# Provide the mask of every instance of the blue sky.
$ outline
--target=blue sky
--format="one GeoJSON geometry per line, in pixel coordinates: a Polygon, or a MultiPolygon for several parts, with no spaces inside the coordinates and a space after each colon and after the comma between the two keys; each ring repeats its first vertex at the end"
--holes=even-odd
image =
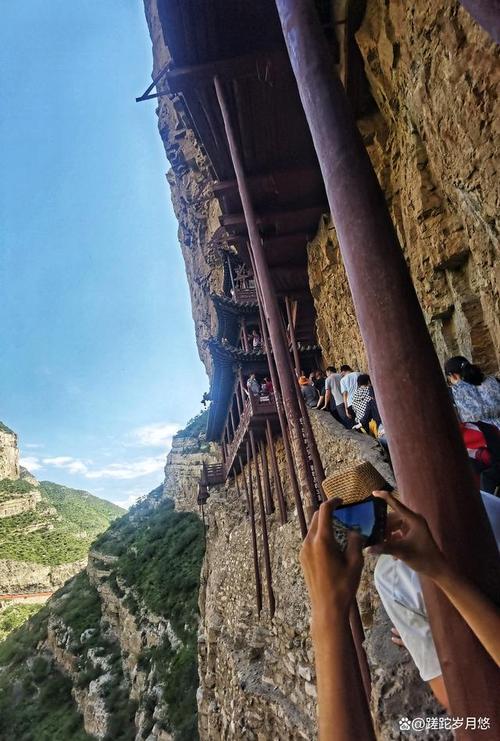
{"type": "Polygon", "coordinates": [[[151,46],[141,0],[83,0],[74,4],[63,0],[29,0],[2,4],[0,35],[0,134],[3,152],[0,179],[0,419],[19,433],[21,454],[38,478],[86,489],[122,504],[158,485],[172,432],[200,410],[200,398],[209,385],[196,350],[188,288],[165,173],[168,166],[157,128],[154,101],[136,104],[134,99],[148,84],[152,67],[151,46]]]}

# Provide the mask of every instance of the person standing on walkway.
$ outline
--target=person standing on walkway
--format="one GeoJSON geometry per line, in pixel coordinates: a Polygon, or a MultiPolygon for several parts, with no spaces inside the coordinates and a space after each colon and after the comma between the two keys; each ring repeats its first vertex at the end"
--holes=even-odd
{"type": "Polygon", "coordinates": [[[353,397],[358,387],[357,379],[358,381],[359,372],[353,371],[349,365],[345,364],[340,367],[341,379],[340,388],[342,395],[344,408],[342,411],[342,419],[345,426],[349,429],[353,426],[355,416],[352,407],[352,403],[353,397]]]}
{"type": "Polygon", "coordinates": [[[325,397],[323,409],[329,409],[335,419],[345,426],[344,419],[342,415],[344,409],[344,405],[342,393],[340,387],[342,377],[340,373],[339,374],[334,366],[329,366],[327,369],[327,377],[325,383],[325,397]]]}

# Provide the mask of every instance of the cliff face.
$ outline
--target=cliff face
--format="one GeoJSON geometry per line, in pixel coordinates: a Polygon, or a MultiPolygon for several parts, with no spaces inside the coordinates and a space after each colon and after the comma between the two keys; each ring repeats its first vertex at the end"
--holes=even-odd
{"type": "MultiPolygon", "coordinates": [[[[382,0],[368,0],[365,18],[357,36],[374,102],[373,111],[357,122],[386,196],[439,357],[461,353],[471,356],[487,370],[497,369],[500,336],[497,252],[494,112],[497,54],[489,40],[456,1],[439,8],[429,0],[410,7],[382,0]]],[[[201,627],[199,637],[199,726],[202,739],[315,739],[316,692],[305,589],[298,564],[299,531],[295,515],[282,527],[273,514],[268,521],[276,612],[271,621],[267,609],[260,522],[257,514],[259,561],[263,581],[264,608],[260,618],[256,613],[250,525],[245,506],[230,483],[212,492],[207,507],[208,527],[200,593],[201,627]]],[[[221,267],[210,242],[217,226],[218,209],[211,194],[209,171],[177,100],[163,97],[158,103],[159,128],[172,169],[168,176],[177,217],[199,345],[216,327],[208,294],[221,284],[221,267]]],[[[372,708],[381,739],[400,738],[398,718],[406,714],[434,715],[440,712],[406,652],[398,650],[389,639],[390,626],[372,585],[373,563],[367,562],[359,597],[373,682],[372,708]]],[[[366,359],[335,234],[326,216],[308,250],[309,279],[317,313],[318,334],[325,361],[366,367],[366,359]]],[[[326,470],[367,458],[389,476],[377,452],[367,448],[367,441],[342,431],[332,419],[312,418],[326,470]]],[[[156,0],[144,0],[152,39],[156,73],[168,58],[158,19],[156,0]]],[[[283,452],[278,442],[277,454],[284,473],[283,452]]],[[[293,514],[291,492],[286,493],[293,514]]],[[[202,348],[201,358],[211,367],[202,348]]]]}
{"type": "MultiPolygon", "coordinates": [[[[498,241],[498,193],[495,162],[498,143],[495,121],[498,80],[498,51],[485,32],[478,27],[456,1],[439,8],[430,0],[425,0],[410,8],[394,2],[370,0],[361,29],[356,34],[377,110],[358,122],[371,159],[382,186],[440,359],[459,353],[471,357],[490,372],[498,369],[500,343],[498,241]]],[[[366,362],[334,230],[324,224],[309,250],[309,275],[318,314],[318,334],[327,359],[356,362],[362,368],[366,362]]]]}
{"type": "Polygon", "coordinates": [[[0,480],[5,478],[14,479],[19,478],[19,453],[17,445],[17,435],[10,429],[0,422],[0,480]]]}
{"type": "Polygon", "coordinates": [[[64,585],[35,616],[0,644],[0,737],[20,737],[27,724],[31,733],[42,739],[49,713],[54,730],[50,740],[85,739],[126,739],[147,738],[162,741],[194,741],[197,737],[196,693],[198,685],[196,649],[198,624],[198,593],[204,546],[203,526],[198,516],[188,511],[176,511],[171,497],[178,495],[181,509],[195,508],[196,488],[193,483],[199,479],[202,462],[210,452],[202,434],[203,419],[196,419],[175,438],[166,466],[165,483],[149,494],[125,516],[113,522],[108,531],[96,540],[89,555],[87,568],[64,585]],[[14,693],[25,709],[26,723],[9,709],[14,693]],[[43,705],[39,687],[41,680],[49,697],[57,695],[57,710],[53,702],[43,705]]]}

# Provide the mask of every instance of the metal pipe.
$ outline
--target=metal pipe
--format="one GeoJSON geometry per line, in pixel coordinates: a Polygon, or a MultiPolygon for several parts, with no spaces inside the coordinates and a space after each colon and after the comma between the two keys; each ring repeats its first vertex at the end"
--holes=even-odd
{"type": "Polygon", "coordinates": [[[265,513],[264,501],[263,497],[259,463],[253,430],[250,428],[249,435],[252,454],[255,464],[257,491],[259,504],[263,543],[264,563],[265,567],[269,605],[270,617],[274,617],[275,607],[275,599],[272,584],[272,575],[267,523],[265,513]]]}
{"type": "MultiPolygon", "coordinates": [[[[307,525],[297,477],[294,462],[288,428],[286,420],[285,411],[283,407],[278,373],[275,364],[274,357],[272,353],[265,323],[263,323],[263,339],[265,351],[268,359],[269,369],[273,386],[277,410],[283,442],[288,475],[289,477],[300,526],[302,537],[307,534],[307,525]]],[[[259,305],[259,312],[262,312],[262,298],[259,285],[257,279],[255,279],[256,289],[259,305]]],[[[282,515],[282,523],[286,522],[286,504],[283,497],[283,502],[284,520],[282,515]]]]}
{"type": "MultiPolygon", "coordinates": [[[[256,588],[256,601],[257,611],[259,618],[262,608],[262,585],[259,562],[256,530],[254,505],[250,453],[250,444],[247,439],[246,445],[248,476],[248,486],[247,490],[248,494],[249,512],[251,527],[251,532],[253,555],[255,580],[256,588]]],[[[246,485],[246,477],[244,473],[245,487],[246,485]]]]}
{"type": "Polygon", "coordinates": [[[297,377],[299,377],[301,373],[301,366],[298,348],[296,340],[295,329],[293,322],[292,314],[290,304],[290,300],[287,295],[285,298],[285,304],[288,322],[290,341],[292,348],[293,355],[294,359],[295,371],[297,377]]]}
{"type": "Polygon", "coordinates": [[[268,418],[266,421],[266,433],[267,441],[270,453],[274,484],[277,493],[277,497],[280,514],[280,520],[281,524],[285,524],[287,521],[287,510],[278,466],[274,446],[271,425],[268,418]]]}
{"type": "Polygon", "coordinates": [[[264,442],[260,439],[259,444],[259,451],[261,460],[263,476],[264,493],[266,508],[266,514],[271,515],[275,510],[274,504],[272,496],[267,455],[264,442]]]}
{"type": "MultiPolygon", "coordinates": [[[[294,380],[287,371],[289,359],[288,350],[282,336],[282,320],[277,299],[270,272],[266,259],[248,186],[229,110],[227,98],[221,81],[216,75],[214,82],[235,173],[249,237],[250,245],[256,271],[254,275],[260,285],[265,319],[280,380],[287,420],[293,447],[300,471],[308,465],[307,454],[302,443],[300,425],[300,413],[293,384],[294,380]]],[[[306,480],[301,475],[301,487],[305,496],[309,498],[313,508],[317,507],[316,492],[311,488],[306,480]]]]}
{"type": "MultiPolygon", "coordinates": [[[[456,568],[498,603],[500,594],[500,558],[482,501],[472,479],[468,461],[444,379],[384,197],[338,77],[314,7],[310,0],[276,0],[292,67],[318,157],[368,359],[369,367],[388,437],[398,486],[404,502],[425,516],[442,552],[456,568]],[[425,389],[425,414],[422,404],[422,390],[425,389]]],[[[500,725],[500,706],[495,699],[500,693],[500,681],[497,667],[448,600],[434,585],[423,578],[424,594],[453,715],[491,717],[492,733],[483,732],[485,739],[497,736],[500,725]]]]}

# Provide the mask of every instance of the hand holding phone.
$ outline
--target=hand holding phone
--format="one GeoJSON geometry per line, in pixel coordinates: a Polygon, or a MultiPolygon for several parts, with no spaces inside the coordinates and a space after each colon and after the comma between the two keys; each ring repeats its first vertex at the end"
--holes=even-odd
{"type": "Polygon", "coordinates": [[[383,542],[385,536],[387,509],[387,503],[382,499],[370,496],[359,502],[337,507],[332,513],[332,518],[335,524],[349,530],[357,531],[363,538],[363,548],[383,542]]]}

